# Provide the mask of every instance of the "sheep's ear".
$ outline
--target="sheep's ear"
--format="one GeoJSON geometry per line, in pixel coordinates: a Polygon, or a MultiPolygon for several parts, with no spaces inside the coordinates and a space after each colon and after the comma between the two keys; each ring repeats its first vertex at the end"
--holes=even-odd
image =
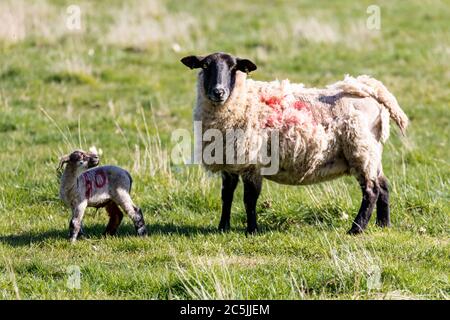
{"type": "Polygon", "coordinates": [[[205,58],[202,56],[197,56],[191,55],[193,56],[187,56],[181,59],[181,62],[185,65],[191,69],[200,68],[202,65],[202,60],[205,58]]]}
{"type": "Polygon", "coordinates": [[[253,71],[257,69],[257,66],[251,61],[247,59],[245,59],[237,58],[237,69],[243,72],[248,73],[253,71]]]}
{"type": "Polygon", "coordinates": [[[68,162],[70,160],[70,156],[68,155],[64,155],[66,156],[61,157],[59,163],[58,168],[57,166],[57,171],[60,171],[62,169],[64,164],[68,162]]]}

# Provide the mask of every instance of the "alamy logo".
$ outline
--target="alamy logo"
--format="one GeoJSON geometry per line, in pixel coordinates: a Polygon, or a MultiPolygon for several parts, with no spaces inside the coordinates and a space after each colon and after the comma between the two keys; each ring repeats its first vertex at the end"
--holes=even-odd
{"type": "Polygon", "coordinates": [[[67,275],[67,281],[66,286],[70,289],[80,289],[81,287],[81,274],[80,267],[75,265],[72,265],[67,267],[66,271],[67,275]]]}
{"type": "Polygon", "coordinates": [[[71,5],[67,7],[66,12],[67,13],[66,24],[67,29],[73,31],[77,31],[81,30],[81,8],[77,5],[71,5]]]}
{"type": "Polygon", "coordinates": [[[367,19],[366,24],[367,29],[372,30],[380,30],[381,26],[381,11],[379,6],[377,5],[371,5],[367,7],[366,13],[370,15],[367,19]]]}
{"type": "Polygon", "coordinates": [[[367,270],[368,274],[367,279],[367,288],[370,290],[375,290],[380,289],[382,285],[381,280],[381,270],[379,266],[375,265],[371,265],[367,270]]]}
{"type": "Polygon", "coordinates": [[[279,168],[279,130],[270,129],[263,129],[260,131],[237,129],[228,129],[225,133],[216,129],[209,129],[202,131],[202,121],[194,121],[194,150],[191,149],[192,143],[190,131],[181,129],[175,130],[172,134],[172,141],[175,145],[172,151],[172,160],[177,164],[233,165],[254,165],[260,168],[260,175],[273,175],[277,173],[279,168]]]}

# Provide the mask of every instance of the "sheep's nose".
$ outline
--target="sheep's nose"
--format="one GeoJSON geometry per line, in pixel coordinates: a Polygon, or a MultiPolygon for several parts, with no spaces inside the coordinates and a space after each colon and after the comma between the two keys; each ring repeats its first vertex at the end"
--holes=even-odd
{"type": "Polygon", "coordinates": [[[223,98],[225,94],[225,90],[222,88],[214,88],[213,91],[214,96],[218,98],[223,98]]]}

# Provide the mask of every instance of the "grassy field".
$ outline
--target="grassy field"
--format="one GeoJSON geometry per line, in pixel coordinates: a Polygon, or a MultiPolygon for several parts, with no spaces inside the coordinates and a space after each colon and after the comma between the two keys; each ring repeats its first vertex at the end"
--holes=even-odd
{"type": "Polygon", "coordinates": [[[448,299],[450,294],[449,197],[450,165],[449,161],[450,53],[450,4],[442,1],[271,1],[265,6],[262,1],[128,1],[126,6],[120,1],[0,1],[0,213],[0,299],[177,299],[181,298],[298,299],[448,299]],[[192,108],[194,104],[196,75],[178,62],[185,55],[207,53],[221,50],[254,60],[259,68],[251,77],[262,80],[285,79],[320,87],[344,78],[344,74],[369,74],[382,81],[395,95],[412,121],[406,138],[401,138],[393,125],[384,153],[384,170],[391,183],[392,228],[383,231],[371,223],[366,234],[356,237],[346,235],[360,203],[360,189],[351,177],[308,187],[287,187],[265,181],[258,207],[260,234],[245,237],[245,216],[240,185],[233,208],[231,233],[222,234],[216,231],[220,215],[220,177],[205,173],[201,167],[171,163],[171,133],[178,128],[191,130],[192,108]],[[135,237],[132,225],[127,217],[115,238],[100,237],[108,218],[103,210],[89,209],[85,222],[87,237],[71,246],[67,240],[69,212],[58,198],[57,158],[77,147],[87,148],[93,145],[103,150],[102,162],[126,167],[134,177],[133,198],[142,208],[151,234],[145,239],[135,237]],[[75,3],[81,7],[81,31],[66,28],[67,5],[75,3]],[[377,4],[381,10],[381,30],[369,30],[366,25],[368,5],[377,4]],[[72,265],[81,271],[80,289],[68,287],[72,265]]]}

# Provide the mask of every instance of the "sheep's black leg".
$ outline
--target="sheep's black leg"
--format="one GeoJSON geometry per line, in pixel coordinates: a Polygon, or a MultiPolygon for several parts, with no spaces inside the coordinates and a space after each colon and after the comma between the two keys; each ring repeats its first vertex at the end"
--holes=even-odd
{"type": "Polygon", "coordinates": [[[379,191],[379,195],[377,201],[377,217],[376,222],[378,226],[383,227],[390,227],[390,216],[389,197],[389,193],[388,180],[383,176],[378,177],[379,191]]]}
{"type": "Polygon", "coordinates": [[[261,191],[262,185],[262,176],[258,175],[244,175],[242,176],[244,187],[244,202],[247,215],[247,227],[246,234],[254,234],[257,230],[256,207],[257,201],[261,191]]]}
{"type": "Polygon", "coordinates": [[[222,188],[221,192],[222,204],[222,211],[221,218],[218,229],[221,231],[226,231],[230,229],[230,221],[231,209],[233,198],[234,192],[239,181],[239,177],[238,175],[225,172],[222,172],[222,188]]]}
{"type": "Polygon", "coordinates": [[[351,229],[347,232],[350,234],[357,234],[362,232],[366,227],[369,221],[374,208],[378,198],[379,192],[378,184],[372,181],[364,181],[361,185],[363,196],[362,202],[358,214],[353,223],[351,229]]]}
{"type": "Polygon", "coordinates": [[[109,202],[106,206],[105,208],[108,213],[109,217],[109,221],[105,231],[104,231],[103,235],[115,235],[120,224],[123,218],[123,214],[119,207],[113,202],[109,202]]]}

